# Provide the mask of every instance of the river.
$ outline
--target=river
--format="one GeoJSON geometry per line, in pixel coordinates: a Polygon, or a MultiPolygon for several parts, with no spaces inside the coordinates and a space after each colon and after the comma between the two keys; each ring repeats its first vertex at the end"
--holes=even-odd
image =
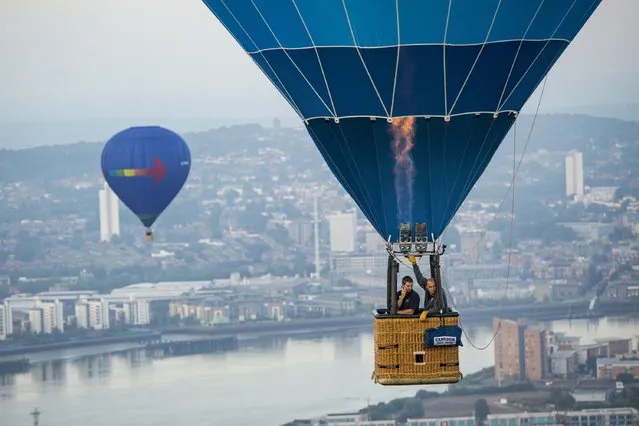
{"type": "MultiPolygon", "coordinates": [[[[29,373],[0,378],[0,426],[19,426],[32,424],[30,413],[36,406],[41,412],[40,426],[111,426],[115,424],[126,426],[204,426],[221,425],[226,426],[279,425],[295,418],[307,418],[328,413],[360,409],[367,404],[415,394],[421,387],[382,387],[370,381],[373,365],[373,338],[370,330],[335,333],[321,336],[302,336],[244,341],[237,352],[157,359],[146,356],[144,351],[132,349],[135,345],[123,344],[45,352],[28,356],[35,364],[29,373]]],[[[605,318],[597,320],[556,321],[547,325],[556,331],[563,331],[582,338],[582,343],[590,343],[598,337],[639,336],[639,318],[605,318]]],[[[468,374],[493,364],[493,346],[478,351],[465,339],[460,354],[462,372],[468,374]]],[[[486,346],[493,335],[490,324],[477,324],[467,329],[468,336],[476,347],[486,346]]],[[[426,389],[433,390],[446,388],[434,386],[426,389]]]]}

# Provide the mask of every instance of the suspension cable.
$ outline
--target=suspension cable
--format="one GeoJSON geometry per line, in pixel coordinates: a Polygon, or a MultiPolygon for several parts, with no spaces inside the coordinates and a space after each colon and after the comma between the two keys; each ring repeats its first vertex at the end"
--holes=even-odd
{"type": "MultiPolygon", "coordinates": [[[[547,79],[547,75],[544,80],[540,96],[529,132],[525,145],[516,168],[515,176],[517,174],[521,165],[530,141],[539,111],[546,85],[547,79]]],[[[495,222],[499,215],[511,190],[513,189],[513,182],[511,182],[505,193],[505,194],[500,203],[497,210],[491,219],[485,227],[488,228],[495,222]]],[[[485,234],[478,239],[476,244],[468,252],[461,254],[466,258],[470,257],[470,253],[474,253],[478,246],[482,243],[485,238],[485,234]]]]}
{"type": "MultiPolygon", "coordinates": [[[[488,343],[484,346],[478,346],[469,338],[460,318],[460,327],[469,344],[474,348],[481,351],[486,350],[493,342],[501,329],[502,319],[504,309],[507,298],[511,268],[514,223],[515,207],[515,188],[516,178],[531,138],[532,134],[540,108],[547,81],[547,75],[544,80],[539,99],[528,136],[518,163],[516,161],[517,123],[515,120],[513,131],[514,135],[513,140],[513,168],[512,179],[506,194],[500,204],[498,211],[494,216],[488,226],[493,223],[512,189],[509,234],[509,243],[507,267],[507,275],[500,308],[499,319],[497,327],[488,343]]],[[[451,296],[451,303],[454,309],[459,311],[453,302],[451,296]]],[[[447,284],[441,283],[442,287],[448,288],[447,284]]],[[[480,244],[479,240],[471,252],[480,244]]]]}
{"type": "MultiPolygon", "coordinates": [[[[500,309],[499,319],[497,327],[488,343],[484,346],[477,346],[469,337],[460,318],[460,327],[466,339],[473,348],[482,351],[487,349],[495,339],[501,328],[503,312],[507,298],[511,268],[512,253],[514,226],[515,204],[515,185],[517,176],[531,138],[536,122],[545,90],[548,76],[546,76],[543,81],[542,87],[539,99],[530,129],[521,155],[517,163],[516,157],[517,135],[517,121],[519,116],[516,118],[513,129],[513,159],[512,178],[508,188],[503,198],[500,203],[497,211],[486,226],[486,228],[490,227],[498,217],[509,194],[512,190],[509,230],[509,244],[507,266],[507,274],[500,309]]],[[[390,244],[386,244],[386,249],[389,255],[393,257],[396,261],[405,267],[412,269],[408,265],[393,252],[390,244]]],[[[473,253],[485,237],[483,235],[468,253],[473,253]]],[[[449,290],[444,278],[440,284],[442,291],[449,290]]],[[[459,311],[451,298],[450,303],[455,310],[459,311]]]]}

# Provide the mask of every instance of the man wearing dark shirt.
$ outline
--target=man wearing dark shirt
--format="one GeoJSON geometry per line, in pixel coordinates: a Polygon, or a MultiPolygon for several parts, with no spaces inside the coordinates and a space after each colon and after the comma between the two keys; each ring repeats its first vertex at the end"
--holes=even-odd
{"type": "Polygon", "coordinates": [[[413,279],[409,276],[403,276],[402,281],[401,290],[397,294],[397,314],[404,315],[414,315],[419,308],[420,300],[420,296],[412,290],[413,286],[413,279]]]}

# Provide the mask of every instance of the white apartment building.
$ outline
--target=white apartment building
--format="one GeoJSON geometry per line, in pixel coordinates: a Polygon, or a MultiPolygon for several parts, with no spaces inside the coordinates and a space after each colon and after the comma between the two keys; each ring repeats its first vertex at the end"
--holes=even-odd
{"type": "Polygon", "coordinates": [[[0,340],[4,340],[13,333],[13,318],[11,306],[6,300],[3,304],[0,304],[0,340]]]}
{"type": "Polygon", "coordinates": [[[98,330],[99,329],[107,329],[110,327],[109,318],[109,303],[107,299],[102,298],[100,299],[90,299],[87,301],[88,309],[88,327],[98,330]]]}
{"type": "Polygon", "coordinates": [[[123,307],[125,319],[125,323],[133,325],[146,325],[150,323],[150,305],[148,301],[142,300],[137,300],[132,296],[128,302],[123,303],[123,307]]]}
{"type": "Polygon", "coordinates": [[[100,237],[101,241],[110,241],[111,238],[116,235],[120,235],[119,204],[119,199],[105,181],[103,189],[99,190],[99,209],[100,231],[100,237]]]}
{"type": "Polygon", "coordinates": [[[583,157],[582,152],[572,151],[566,155],[565,160],[566,191],[566,197],[575,197],[579,200],[583,200],[584,192],[583,157]]]}
{"type": "Polygon", "coordinates": [[[110,328],[110,310],[116,311],[116,317],[123,313],[124,323],[132,325],[146,325],[150,323],[150,304],[148,300],[139,300],[133,295],[129,295],[128,300],[118,301],[110,301],[105,298],[98,298],[84,297],[75,302],[75,315],[77,326],[81,328],[104,329],[110,328]],[[112,306],[110,304],[122,304],[121,308],[112,306]]]}
{"type": "MultiPolygon", "coordinates": [[[[41,321],[42,327],[41,332],[46,333],[52,333],[54,329],[64,333],[64,322],[63,305],[61,301],[57,299],[44,301],[40,300],[36,300],[36,310],[40,310],[41,314],[41,321]]],[[[34,320],[38,315],[34,314],[34,320]]],[[[32,322],[32,331],[34,330],[32,322]]],[[[31,318],[31,310],[30,312],[30,320],[31,318]]]]}
{"type": "Polygon", "coordinates": [[[75,312],[76,326],[79,328],[89,328],[89,305],[87,301],[82,299],[75,303],[75,312]]]}
{"type": "Polygon", "coordinates": [[[33,333],[38,334],[43,332],[43,313],[42,309],[36,308],[29,310],[29,317],[30,331],[33,333]]]}
{"type": "Polygon", "coordinates": [[[357,217],[355,212],[337,213],[329,216],[330,232],[330,251],[337,253],[351,253],[356,251],[357,245],[357,217]]]}

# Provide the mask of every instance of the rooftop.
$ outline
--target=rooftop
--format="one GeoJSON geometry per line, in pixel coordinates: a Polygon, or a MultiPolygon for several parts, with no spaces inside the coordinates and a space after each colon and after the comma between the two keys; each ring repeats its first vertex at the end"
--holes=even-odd
{"type": "Polygon", "coordinates": [[[575,355],[575,351],[571,350],[559,350],[555,352],[551,354],[552,359],[553,358],[560,359],[567,359],[575,355]]]}
{"type": "Polygon", "coordinates": [[[603,344],[612,342],[623,341],[632,341],[632,338],[628,337],[629,338],[610,337],[608,338],[600,338],[594,339],[595,342],[599,344],[603,344]]]}
{"type": "Polygon", "coordinates": [[[590,379],[580,380],[576,387],[576,390],[584,391],[599,390],[606,390],[611,389],[615,387],[615,381],[613,380],[590,379]]]}
{"type": "Polygon", "coordinates": [[[614,365],[639,365],[639,358],[632,359],[612,358],[598,358],[596,361],[597,366],[614,365]]]}

